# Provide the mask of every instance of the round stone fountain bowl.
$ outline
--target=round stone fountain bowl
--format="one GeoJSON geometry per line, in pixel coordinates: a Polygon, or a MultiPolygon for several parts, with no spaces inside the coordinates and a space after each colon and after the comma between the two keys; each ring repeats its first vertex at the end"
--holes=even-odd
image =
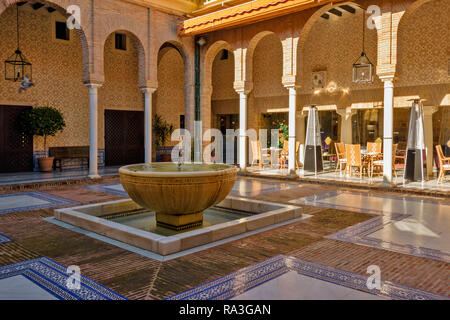
{"type": "Polygon", "coordinates": [[[224,164],[183,164],[179,169],[176,163],[154,163],[150,164],[138,164],[125,166],[119,169],[120,179],[125,190],[133,201],[145,208],[156,212],[157,225],[177,230],[181,230],[198,226],[202,224],[204,210],[216,205],[223,200],[231,192],[237,177],[238,168],[224,164]]]}

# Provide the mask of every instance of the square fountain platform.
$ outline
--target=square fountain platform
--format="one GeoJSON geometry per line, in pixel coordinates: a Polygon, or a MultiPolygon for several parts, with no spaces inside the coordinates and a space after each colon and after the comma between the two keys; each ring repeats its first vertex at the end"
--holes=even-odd
{"type": "Polygon", "coordinates": [[[303,217],[301,208],[291,205],[286,205],[235,197],[228,197],[216,206],[205,211],[203,225],[199,227],[178,232],[157,226],[155,220],[155,213],[144,209],[129,199],[55,210],[55,219],[130,245],[165,256],[242,234],[303,217]]]}

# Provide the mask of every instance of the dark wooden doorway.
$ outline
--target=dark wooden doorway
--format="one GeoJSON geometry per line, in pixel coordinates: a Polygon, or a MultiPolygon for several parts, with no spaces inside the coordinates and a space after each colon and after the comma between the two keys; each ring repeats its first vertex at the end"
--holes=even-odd
{"type": "Polygon", "coordinates": [[[17,125],[17,119],[21,112],[32,107],[14,106],[0,106],[0,173],[23,172],[33,170],[33,137],[24,134],[19,131],[17,125]]]}
{"type": "Polygon", "coordinates": [[[114,166],[138,163],[142,163],[145,161],[144,144],[144,112],[132,111],[109,110],[105,110],[105,164],[108,166],[114,166]]]}

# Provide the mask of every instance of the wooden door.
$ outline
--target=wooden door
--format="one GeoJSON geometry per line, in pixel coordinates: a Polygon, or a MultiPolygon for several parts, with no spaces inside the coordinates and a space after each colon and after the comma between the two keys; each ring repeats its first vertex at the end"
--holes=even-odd
{"type": "Polygon", "coordinates": [[[18,128],[17,119],[21,112],[32,107],[14,106],[0,106],[0,172],[4,173],[33,171],[33,137],[22,133],[18,128]]]}

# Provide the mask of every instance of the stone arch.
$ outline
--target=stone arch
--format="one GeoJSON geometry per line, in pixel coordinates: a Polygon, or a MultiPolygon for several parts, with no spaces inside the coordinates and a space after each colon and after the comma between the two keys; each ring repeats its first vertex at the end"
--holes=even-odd
{"type": "MultiPolygon", "coordinates": [[[[93,62],[90,53],[91,50],[89,46],[88,41],[85,30],[88,28],[83,25],[85,21],[81,19],[81,29],[74,29],[80,41],[82,49],[82,58],[83,72],[82,81],[86,83],[90,81],[93,68],[93,62]]],[[[77,4],[77,0],[72,1],[62,0],[54,0],[50,1],[40,1],[50,7],[54,8],[60,13],[68,18],[71,15],[67,13],[67,9],[70,5],[77,4]]],[[[16,4],[20,2],[24,2],[24,0],[0,0],[0,17],[7,8],[16,4]]]]}
{"type": "MultiPolygon", "coordinates": [[[[158,84],[158,88],[154,94],[154,111],[160,115],[177,129],[180,127],[180,116],[185,114],[185,126],[186,124],[186,107],[185,90],[187,75],[185,54],[182,45],[175,41],[165,41],[159,48],[157,58],[156,78],[158,84]]],[[[175,141],[169,141],[167,145],[176,145],[175,141]]]]}
{"type": "Polygon", "coordinates": [[[212,69],[214,60],[217,55],[221,51],[226,49],[232,53],[232,47],[227,41],[219,40],[212,44],[207,50],[204,57],[203,62],[203,66],[201,69],[201,80],[202,88],[206,89],[211,90],[212,86],[212,69]]]}
{"type": "Polygon", "coordinates": [[[212,121],[211,115],[212,113],[211,107],[212,85],[212,74],[213,64],[216,56],[223,50],[227,50],[233,52],[231,45],[227,41],[219,40],[210,45],[206,50],[201,63],[200,73],[201,89],[201,100],[200,115],[203,127],[205,131],[211,127],[212,121]]]}
{"type": "Polygon", "coordinates": [[[140,38],[133,33],[126,29],[118,29],[109,33],[107,37],[105,37],[102,46],[102,52],[101,56],[103,64],[102,65],[102,71],[101,73],[104,78],[104,61],[105,47],[107,40],[117,32],[123,32],[131,35],[131,39],[136,46],[138,53],[138,66],[139,80],[138,82],[140,87],[145,87],[148,79],[147,74],[147,68],[148,62],[147,64],[146,51],[144,45],[140,38]]]}
{"type": "Polygon", "coordinates": [[[266,36],[275,35],[278,37],[276,38],[280,41],[280,45],[282,49],[282,43],[277,34],[271,31],[262,31],[253,36],[251,40],[250,40],[248,44],[247,49],[245,60],[245,69],[243,74],[245,75],[245,81],[249,83],[253,83],[253,60],[255,51],[258,45],[266,36]]]}
{"type": "MultiPolygon", "coordinates": [[[[305,45],[312,30],[315,24],[316,24],[323,14],[327,13],[331,9],[339,6],[346,5],[350,5],[361,8],[361,5],[355,2],[349,1],[336,4],[330,3],[323,6],[318,9],[308,18],[301,31],[299,37],[297,45],[297,79],[298,77],[297,83],[302,84],[304,80],[303,77],[303,71],[305,63],[303,57],[303,52],[305,45]]],[[[380,35],[377,33],[378,37],[380,35]]]]}

